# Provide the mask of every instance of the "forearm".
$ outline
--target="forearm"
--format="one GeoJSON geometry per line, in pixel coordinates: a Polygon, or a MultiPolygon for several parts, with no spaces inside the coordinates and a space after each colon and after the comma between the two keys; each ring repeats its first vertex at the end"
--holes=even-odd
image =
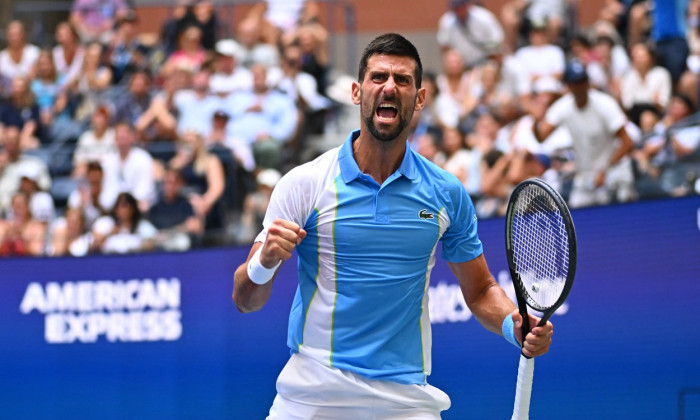
{"type": "Polygon", "coordinates": [[[262,285],[259,285],[251,281],[247,273],[248,260],[238,267],[234,274],[234,286],[232,298],[238,310],[243,313],[253,312],[261,309],[270,297],[273,282],[270,281],[262,285]]]}
{"type": "Polygon", "coordinates": [[[469,309],[479,322],[488,330],[500,335],[504,318],[515,310],[515,305],[506,295],[502,288],[494,281],[486,286],[472,302],[467,302],[469,309]]]}
{"type": "Polygon", "coordinates": [[[269,281],[263,284],[258,284],[252,281],[248,274],[248,266],[252,258],[259,258],[255,252],[264,245],[260,242],[256,242],[251,248],[250,252],[246,261],[237,268],[234,274],[234,285],[232,298],[238,310],[243,313],[253,312],[261,309],[270,297],[272,285],[275,276],[269,281]]]}
{"type": "Polygon", "coordinates": [[[450,268],[459,281],[460,287],[466,303],[472,313],[485,328],[500,335],[504,318],[515,309],[514,303],[509,299],[490,273],[483,254],[473,260],[461,263],[449,263],[450,268]]]}

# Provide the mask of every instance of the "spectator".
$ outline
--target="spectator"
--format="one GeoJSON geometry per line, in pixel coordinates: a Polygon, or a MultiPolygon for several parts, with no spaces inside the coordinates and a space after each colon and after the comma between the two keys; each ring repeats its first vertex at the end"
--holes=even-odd
{"type": "Polygon", "coordinates": [[[255,65],[252,69],[254,86],[252,91],[235,93],[228,97],[233,120],[230,124],[229,129],[234,135],[246,143],[252,145],[257,167],[277,168],[281,162],[283,150],[290,156],[294,151],[284,150],[284,146],[290,141],[296,132],[298,119],[296,107],[292,99],[283,93],[270,89],[266,82],[267,69],[261,65],[255,65]]]}
{"type": "Polygon", "coordinates": [[[170,56],[178,47],[179,40],[183,32],[188,28],[194,26],[199,28],[202,34],[200,43],[203,48],[208,51],[212,51],[218,38],[219,26],[219,21],[215,12],[213,3],[212,1],[192,0],[178,0],[172,10],[172,15],[163,25],[161,32],[161,39],[163,43],[166,56],[170,56]]]}
{"type": "Polygon", "coordinates": [[[328,32],[321,24],[317,22],[302,24],[290,36],[290,40],[285,43],[285,48],[294,45],[298,46],[300,51],[301,71],[313,76],[316,82],[320,94],[325,95],[328,84],[328,75],[330,70],[330,66],[328,52],[328,32]]]}
{"type": "Polygon", "coordinates": [[[148,152],[136,146],[136,133],[134,127],[128,123],[120,122],[114,126],[116,151],[102,157],[101,164],[104,171],[104,182],[103,186],[107,197],[106,202],[109,208],[114,204],[117,196],[123,192],[127,192],[138,200],[139,210],[145,213],[156,198],[155,191],[153,159],[148,152]]]}
{"type": "Polygon", "coordinates": [[[135,126],[141,139],[147,143],[146,146],[150,152],[159,142],[167,148],[167,143],[173,143],[177,136],[177,128],[179,112],[174,101],[175,95],[180,91],[191,85],[192,75],[187,69],[176,69],[163,80],[161,89],[154,94],[148,108],[137,120],[135,126]]]}
{"type": "Polygon", "coordinates": [[[45,128],[42,123],[39,105],[37,104],[36,99],[29,86],[29,80],[22,76],[18,76],[13,79],[11,85],[9,99],[4,105],[0,114],[0,121],[5,128],[12,127],[16,127],[19,131],[21,144],[20,145],[23,150],[37,148],[41,141],[49,139],[45,134],[45,128]]]}
{"type": "Polygon", "coordinates": [[[261,28],[256,19],[246,18],[237,25],[236,39],[240,44],[239,60],[239,64],[249,69],[254,64],[261,64],[268,68],[279,67],[279,52],[273,45],[263,42],[261,34],[261,28]]]}
{"type": "Polygon", "coordinates": [[[180,138],[176,154],[169,163],[169,167],[181,172],[185,180],[185,187],[189,201],[194,209],[196,215],[205,221],[205,229],[210,230],[223,228],[223,216],[221,212],[220,202],[225,186],[225,177],[221,162],[216,155],[207,151],[203,136],[197,132],[188,129],[180,138]]]}
{"type": "Polygon", "coordinates": [[[231,39],[224,39],[216,42],[216,54],[214,64],[216,69],[209,79],[210,92],[226,96],[235,91],[242,90],[248,90],[252,88],[252,76],[249,70],[240,64],[238,58],[244,49],[235,41],[231,39]]]}
{"type": "Polygon", "coordinates": [[[236,242],[239,244],[249,244],[253,242],[262,224],[270,199],[273,190],[277,183],[281,179],[281,175],[276,169],[264,169],[257,174],[256,179],[256,190],[245,197],[243,208],[243,212],[241,215],[240,222],[237,227],[236,236],[236,242]]]}
{"type": "Polygon", "coordinates": [[[513,187],[508,181],[508,172],[513,158],[512,154],[504,152],[496,148],[492,148],[482,155],[479,170],[479,177],[480,181],[479,186],[481,194],[475,204],[477,215],[484,218],[489,217],[502,216],[506,213],[508,198],[513,187]]]}
{"type": "Polygon", "coordinates": [[[528,80],[527,75],[518,59],[514,55],[505,53],[503,47],[493,51],[484,65],[493,65],[496,71],[497,79],[496,91],[500,92],[502,96],[510,97],[518,101],[523,108],[526,108],[532,91],[532,82],[528,80]]]}
{"type": "Polygon", "coordinates": [[[213,51],[216,42],[218,38],[219,25],[219,21],[215,12],[214,6],[214,2],[210,0],[197,0],[194,4],[192,11],[194,18],[194,24],[200,28],[202,35],[201,44],[204,49],[208,51],[213,51]]]}
{"type": "Polygon", "coordinates": [[[178,117],[177,122],[177,134],[181,135],[187,130],[193,130],[200,133],[207,133],[211,126],[211,119],[214,112],[220,105],[220,100],[216,97],[210,94],[209,88],[210,74],[208,70],[200,70],[193,76],[191,89],[184,89],[175,93],[173,97],[173,104],[177,112],[178,117]]]}
{"type": "Polygon", "coordinates": [[[106,105],[100,105],[92,116],[91,128],[87,130],[78,137],[76,149],[73,154],[73,169],[72,176],[76,179],[82,178],[87,172],[88,163],[98,161],[101,157],[106,155],[115,151],[115,137],[114,130],[110,122],[110,111],[106,105]]]}
{"type": "Polygon", "coordinates": [[[548,26],[546,35],[550,43],[555,44],[559,42],[564,26],[564,21],[567,2],[564,0],[511,0],[504,5],[501,10],[501,20],[503,24],[505,32],[505,44],[509,51],[516,51],[520,46],[519,38],[522,33],[527,33],[532,28],[533,22],[544,21],[548,21],[548,26]]]}
{"type": "Polygon", "coordinates": [[[177,119],[174,114],[174,108],[172,108],[172,101],[168,101],[169,93],[162,95],[157,95],[152,99],[148,108],[139,117],[136,121],[135,125],[139,138],[149,144],[155,142],[172,142],[176,137],[177,119]]]}
{"type": "Polygon", "coordinates": [[[70,16],[70,21],[79,33],[83,43],[99,42],[103,44],[109,43],[114,35],[113,30],[118,18],[126,14],[128,9],[126,0],[75,0],[72,6],[70,16]]]}
{"type": "Polygon", "coordinates": [[[81,127],[73,120],[69,107],[68,91],[65,78],[59,75],[54,64],[52,55],[49,50],[42,50],[37,60],[36,70],[36,77],[30,82],[30,88],[39,107],[41,125],[46,128],[41,139],[44,142],[64,141],[71,138],[75,139],[79,135],[81,127]]]}
{"type": "Polygon", "coordinates": [[[112,71],[113,78],[112,85],[119,85],[131,79],[131,77],[136,71],[146,69],[148,65],[147,61],[148,49],[140,40],[138,36],[138,20],[136,15],[133,11],[129,11],[118,19],[115,30],[115,36],[109,44],[107,51],[108,62],[112,71]]]}
{"type": "Polygon", "coordinates": [[[618,201],[629,201],[635,198],[631,168],[627,155],[633,150],[633,143],[625,127],[627,118],[613,98],[604,93],[591,89],[585,68],[580,62],[572,62],[567,66],[564,77],[570,92],[553,103],[542,120],[535,121],[534,128],[538,141],[545,139],[560,125],[566,126],[571,134],[575,154],[576,170],[569,202],[571,207],[578,207],[610,203],[614,197],[618,201]]]}
{"type": "Polygon", "coordinates": [[[436,82],[436,75],[431,72],[427,71],[423,73],[422,86],[426,91],[423,109],[415,111],[410,124],[411,130],[409,134],[408,140],[410,147],[417,151],[421,144],[422,137],[427,133],[431,132],[440,135],[443,129],[449,127],[456,127],[458,123],[459,111],[454,108],[450,99],[440,93],[439,89],[436,82]]]}
{"type": "Polygon", "coordinates": [[[524,151],[534,156],[543,155],[551,158],[557,152],[572,147],[572,137],[565,125],[560,125],[547,137],[540,142],[535,136],[533,129],[533,122],[544,118],[545,113],[554,101],[560,97],[563,87],[559,81],[553,78],[540,78],[533,84],[533,98],[529,103],[528,112],[517,121],[511,135],[508,151],[524,151]]]}
{"type": "Polygon", "coordinates": [[[448,49],[443,52],[442,57],[442,72],[437,75],[436,80],[437,87],[440,93],[451,102],[450,108],[458,110],[458,120],[463,118],[472,110],[465,107],[464,103],[469,96],[470,82],[469,74],[465,70],[464,60],[459,52],[454,49],[448,49]]]}
{"type": "Polygon", "coordinates": [[[130,124],[136,124],[139,119],[149,107],[152,99],[151,86],[152,81],[149,72],[145,70],[141,70],[134,73],[129,80],[128,89],[126,93],[118,96],[115,102],[115,118],[117,122],[127,122],[130,124]]]}
{"type": "Polygon", "coordinates": [[[180,171],[173,169],[168,169],[165,173],[162,186],[162,192],[158,200],[149,211],[149,219],[158,230],[157,246],[162,249],[170,251],[186,251],[201,237],[204,231],[203,220],[197,216],[190,202],[184,194],[184,179],[180,171]]]}
{"type": "Polygon", "coordinates": [[[621,80],[624,74],[628,72],[630,65],[629,58],[625,49],[612,35],[602,34],[596,38],[593,48],[596,59],[588,64],[587,69],[592,85],[616,98],[620,98],[621,80]]]}
{"type": "Polygon", "coordinates": [[[65,85],[73,85],[81,74],[85,52],[85,47],[81,44],[79,35],[73,26],[67,21],[63,21],[58,24],[55,31],[55,38],[57,45],[53,46],[52,53],[53,59],[59,78],[63,79],[65,85]]]}
{"type": "Polygon", "coordinates": [[[640,105],[650,104],[662,111],[668,106],[672,91],[672,83],[670,74],[665,68],[655,65],[653,53],[648,45],[641,43],[633,45],[631,52],[632,68],[621,77],[621,102],[623,107],[628,113],[632,121],[639,125],[638,109],[640,105]]]}
{"type": "Polygon", "coordinates": [[[118,195],[110,215],[103,216],[96,220],[91,229],[97,249],[106,254],[120,254],[149,251],[154,249],[157,230],[143,214],[135,197],[126,191],[118,195]]]}
{"type": "Polygon", "coordinates": [[[161,69],[161,76],[166,77],[177,68],[184,68],[188,69],[192,72],[197,72],[202,68],[208,58],[207,50],[203,48],[201,43],[202,39],[202,32],[200,28],[193,25],[185,29],[180,35],[178,43],[178,47],[166,60],[161,69]]]}
{"type": "Polygon", "coordinates": [[[252,172],[255,168],[255,162],[250,144],[244,142],[239,138],[233,136],[227,128],[230,118],[229,114],[221,110],[217,110],[212,117],[212,127],[206,139],[205,144],[210,151],[214,149],[220,150],[223,149],[231,153],[237,164],[237,166],[241,167],[248,172],[252,172]]]}
{"type": "Polygon", "coordinates": [[[644,134],[641,144],[634,153],[637,175],[636,185],[641,197],[647,198],[670,195],[679,196],[688,194],[692,187],[687,183],[693,180],[700,171],[700,152],[700,127],[690,117],[696,108],[689,98],[681,94],[676,94],[672,98],[667,111],[663,114],[655,108],[650,107],[642,112],[641,118],[644,122],[648,118],[657,121],[650,130],[646,122],[642,127],[644,134]]]}
{"type": "Polygon", "coordinates": [[[478,195],[480,191],[478,172],[477,171],[479,164],[478,155],[465,147],[465,142],[464,135],[456,128],[446,128],[443,132],[442,143],[442,147],[446,155],[446,159],[442,167],[447,171],[457,177],[462,183],[467,191],[472,195],[478,195]]]}
{"type": "Polygon", "coordinates": [[[443,167],[445,160],[445,156],[440,146],[440,140],[438,137],[438,133],[429,131],[421,135],[417,140],[417,152],[424,157],[438,166],[443,167]]]}
{"type": "Polygon", "coordinates": [[[12,197],[11,203],[12,213],[11,217],[0,221],[0,256],[38,256],[44,254],[47,232],[46,224],[34,219],[31,214],[29,204],[29,198],[27,194],[23,192],[17,192],[12,197]]]}
{"type": "MultiPolygon", "coordinates": [[[[302,51],[297,45],[290,45],[284,48],[280,79],[274,83],[278,89],[285,93],[292,98],[300,109],[309,117],[309,114],[326,109],[330,106],[330,100],[320,93],[316,79],[310,74],[302,71],[302,51]]],[[[267,76],[270,77],[270,71],[267,76]]]]}
{"type": "Polygon", "coordinates": [[[512,156],[506,177],[506,182],[512,187],[527,179],[534,178],[541,178],[550,184],[553,188],[557,189],[561,188],[561,184],[558,182],[558,178],[555,171],[549,171],[553,176],[546,175],[550,169],[551,159],[548,155],[540,154],[533,154],[525,150],[512,151],[512,156]]]}
{"type": "Polygon", "coordinates": [[[547,31],[548,29],[548,22],[543,20],[532,21],[532,26],[528,35],[529,44],[520,48],[516,51],[515,56],[522,67],[525,77],[532,83],[541,77],[553,77],[561,80],[565,65],[565,57],[564,52],[561,47],[550,43],[547,31]]]}
{"type": "Polygon", "coordinates": [[[449,0],[449,10],[441,16],[438,24],[437,41],[443,50],[454,49],[459,52],[465,65],[469,68],[482,62],[496,49],[502,47],[504,40],[503,28],[495,15],[486,8],[474,4],[473,0],[449,0]]]}
{"type": "Polygon", "coordinates": [[[277,88],[294,100],[298,110],[299,119],[297,125],[300,129],[289,145],[293,149],[291,158],[292,162],[299,162],[301,154],[305,148],[307,137],[324,134],[327,117],[327,113],[331,106],[331,101],[320,93],[316,79],[301,69],[302,63],[301,49],[295,45],[290,45],[284,48],[281,68],[282,72],[281,78],[277,83],[277,88]]]}
{"type": "Polygon", "coordinates": [[[87,46],[80,73],[80,77],[72,84],[72,92],[76,100],[76,109],[74,115],[75,119],[83,123],[88,123],[99,105],[105,92],[110,88],[112,79],[112,71],[103,61],[103,47],[98,43],[92,43],[87,46]]]}
{"type": "Polygon", "coordinates": [[[299,24],[303,14],[305,5],[312,2],[306,0],[265,0],[262,9],[264,21],[260,23],[264,26],[268,26],[267,31],[275,33],[268,36],[268,43],[275,44],[279,41],[285,33],[293,31],[299,24]]]}
{"type": "Polygon", "coordinates": [[[426,70],[423,75],[422,87],[426,89],[426,94],[424,106],[420,111],[419,118],[419,126],[423,125],[426,131],[431,130],[439,131],[446,127],[457,127],[459,118],[459,110],[452,107],[452,103],[448,97],[442,93],[438,86],[436,74],[426,70]]]}
{"type": "Polygon", "coordinates": [[[469,88],[461,103],[462,121],[461,123],[465,131],[470,131],[474,118],[490,110],[500,110],[503,104],[515,98],[511,97],[509,91],[505,89],[505,85],[500,82],[500,68],[498,62],[490,60],[472,69],[468,76],[468,82],[469,88]]]}
{"type": "Polygon", "coordinates": [[[77,188],[70,193],[67,202],[68,209],[80,209],[84,215],[85,226],[89,228],[100,217],[109,213],[112,207],[112,200],[103,187],[104,173],[101,164],[96,161],[87,163],[86,173],[83,180],[80,181],[77,188]]]}
{"type": "MultiPolygon", "coordinates": [[[[28,166],[26,165],[20,168],[20,182],[18,191],[26,194],[29,199],[29,208],[33,219],[48,226],[54,221],[56,214],[54,202],[52,195],[41,189],[39,185],[39,181],[41,176],[40,168],[37,166],[28,166]]],[[[10,208],[7,215],[11,215],[12,208],[10,208]]]]}
{"type": "Polygon", "coordinates": [[[9,209],[12,196],[19,188],[23,171],[36,171],[38,174],[36,180],[40,188],[45,191],[49,190],[51,186],[51,178],[47,166],[41,159],[23,152],[20,147],[20,136],[19,131],[16,127],[12,126],[4,129],[4,150],[0,155],[0,208],[5,210],[9,209]]]}
{"type": "Polygon", "coordinates": [[[184,28],[191,25],[193,17],[190,10],[192,6],[192,0],[177,0],[172,8],[170,17],[165,20],[161,27],[160,36],[160,41],[163,51],[164,57],[169,57],[178,47],[178,41],[181,33],[184,28]]]}
{"type": "Polygon", "coordinates": [[[26,43],[26,34],[24,24],[18,20],[14,20],[9,23],[6,29],[6,36],[7,44],[6,48],[0,51],[0,76],[6,80],[12,80],[18,77],[33,78],[34,74],[34,65],[39,55],[40,50],[36,45],[26,43]]]}
{"type": "Polygon", "coordinates": [[[675,86],[686,69],[686,61],[689,54],[689,48],[686,36],[686,15],[688,7],[688,0],[675,0],[673,1],[655,1],[650,11],[653,23],[650,35],[655,47],[657,63],[667,69],[675,86]]]}
{"type": "Polygon", "coordinates": [[[83,212],[78,208],[70,208],[66,210],[65,215],[57,220],[52,229],[51,238],[48,254],[52,256],[63,256],[82,257],[87,255],[93,250],[94,240],[92,233],[86,229],[86,226],[83,212]]]}

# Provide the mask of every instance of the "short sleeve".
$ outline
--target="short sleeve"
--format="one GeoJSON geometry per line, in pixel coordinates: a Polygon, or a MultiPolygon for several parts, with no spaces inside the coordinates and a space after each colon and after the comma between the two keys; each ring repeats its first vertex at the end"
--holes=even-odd
{"type": "Polygon", "coordinates": [[[454,190],[448,204],[449,208],[446,208],[449,218],[449,225],[444,233],[442,237],[442,258],[451,262],[462,262],[469,261],[477,257],[483,253],[483,246],[478,236],[477,230],[478,220],[473,204],[467,192],[455,178],[458,185],[454,190]]]}

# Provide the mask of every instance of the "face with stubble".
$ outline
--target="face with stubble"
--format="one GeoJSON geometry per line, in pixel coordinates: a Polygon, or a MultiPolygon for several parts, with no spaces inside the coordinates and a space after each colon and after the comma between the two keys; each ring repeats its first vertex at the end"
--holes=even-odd
{"type": "Polygon", "coordinates": [[[413,58],[379,54],[369,58],[366,72],[362,81],[353,83],[353,102],[360,105],[363,128],[367,129],[376,140],[387,142],[397,139],[403,134],[407,134],[407,130],[414,112],[423,108],[425,97],[425,88],[417,88],[414,74],[415,64],[413,58]]]}

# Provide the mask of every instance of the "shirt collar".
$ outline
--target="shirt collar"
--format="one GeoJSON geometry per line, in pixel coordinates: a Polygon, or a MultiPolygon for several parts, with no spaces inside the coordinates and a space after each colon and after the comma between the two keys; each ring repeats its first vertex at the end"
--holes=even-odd
{"type": "MultiPolygon", "coordinates": [[[[348,184],[362,175],[358,165],[354,158],[352,144],[360,136],[360,130],[355,130],[349,134],[339,151],[339,165],[342,178],[345,183],[348,184]]],[[[406,142],[406,148],[402,162],[396,172],[389,177],[390,180],[402,175],[410,180],[415,180],[417,176],[414,157],[414,152],[408,146],[408,142],[406,142]]]]}

